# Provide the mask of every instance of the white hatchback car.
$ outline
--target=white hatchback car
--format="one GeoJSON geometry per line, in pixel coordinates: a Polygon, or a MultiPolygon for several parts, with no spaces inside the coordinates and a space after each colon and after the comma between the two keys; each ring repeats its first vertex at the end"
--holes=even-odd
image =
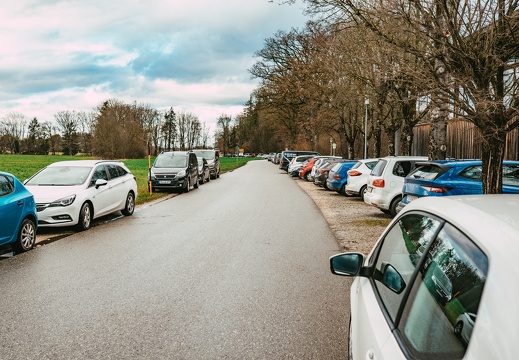
{"type": "Polygon", "coordinates": [[[379,159],[362,159],[357,162],[348,172],[348,176],[345,188],[346,194],[351,196],[353,195],[357,195],[364,199],[364,195],[367,187],[367,180],[373,168],[379,159]]]}
{"type": "Polygon", "coordinates": [[[519,336],[519,310],[515,303],[519,293],[519,263],[516,258],[519,251],[519,195],[467,195],[447,197],[423,197],[407,205],[389,225],[368,256],[358,253],[338,254],[330,258],[331,271],[336,275],[356,276],[350,290],[351,306],[349,338],[349,359],[471,359],[476,360],[501,359],[517,359],[517,340],[519,336]]]}
{"type": "Polygon", "coordinates": [[[376,207],[394,217],[397,212],[397,206],[402,198],[402,188],[404,183],[404,179],[415,167],[415,163],[421,161],[426,161],[428,157],[412,156],[387,156],[389,157],[380,158],[372,170],[367,180],[367,187],[364,196],[364,201],[368,204],[376,207]]]}
{"type": "Polygon", "coordinates": [[[98,217],[119,211],[128,216],[133,214],[137,195],[137,185],[135,177],[123,163],[118,161],[98,160],[79,160],[77,161],[62,161],[51,164],[41,170],[26,181],[25,186],[34,195],[37,211],[39,227],[53,227],[76,226],[80,230],[86,230],[90,228],[92,220],[98,217]]]}

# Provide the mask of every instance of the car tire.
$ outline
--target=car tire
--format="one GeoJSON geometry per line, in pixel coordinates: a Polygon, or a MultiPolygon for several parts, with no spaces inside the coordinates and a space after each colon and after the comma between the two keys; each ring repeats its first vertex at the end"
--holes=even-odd
{"type": "Polygon", "coordinates": [[[391,217],[395,217],[397,215],[397,211],[396,209],[398,204],[401,200],[402,199],[401,196],[397,196],[397,197],[393,199],[390,205],[389,210],[389,214],[391,217]]]}
{"type": "Polygon", "coordinates": [[[339,192],[343,195],[348,197],[351,196],[347,194],[345,187],[346,187],[346,183],[344,183],[341,187],[339,192]]]}
{"type": "Polygon", "coordinates": [[[308,171],[306,174],[305,172],[304,179],[304,180],[309,181],[311,181],[309,179],[309,175],[310,175],[308,171]]]}
{"type": "Polygon", "coordinates": [[[23,219],[22,223],[18,232],[17,240],[12,244],[12,248],[15,253],[19,253],[24,252],[30,250],[34,247],[36,236],[36,227],[34,222],[30,219],[23,219]]]}
{"type": "Polygon", "coordinates": [[[205,182],[205,180],[202,176],[202,178],[200,178],[199,182],[198,180],[199,185],[203,185],[205,182]]]}
{"type": "Polygon", "coordinates": [[[83,231],[87,230],[91,227],[92,217],[92,209],[89,203],[85,202],[82,206],[80,210],[79,216],[79,220],[77,226],[77,227],[79,231],[83,231]]]}
{"type": "Polygon", "coordinates": [[[196,190],[199,186],[199,184],[198,180],[199,176],[197,173],[196,179],[193,185],[193,186],[196,190]]]}
{"type": "Polygon", "coordinates": [[[189,177],[186,181],[186,185],[183,190],[184,193],[188,193],[190,190],[190,186],[191,188],[189,177]]]}
{"type": "Polygon", "coordinates": [[[126,199],[125,207],[122,211],[122,214],[126,216],[131,216],[133,213],[135,209],[135,194],[134,196],[133,192],[129,192],[126,199]]]}
{"type": "Polygon", "coordinates": [[[364,196],[366,192],[367,188],[367,186],[365,185],[363,186],[362,186],[359,192],[359,194],[362,200],[364,201],[364,196]]]}

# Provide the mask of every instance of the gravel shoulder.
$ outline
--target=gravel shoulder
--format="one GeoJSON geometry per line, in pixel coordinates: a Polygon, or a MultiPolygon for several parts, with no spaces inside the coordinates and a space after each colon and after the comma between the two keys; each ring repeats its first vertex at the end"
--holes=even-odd
{"type": "Polygon", "coordinates": [[[368,205],[359,197],[346,197],[334,191],[329,191],[310,182],[295,178],[294,180],[313,200],[322,213],[328,223],[336,238],[340,251],[353,251],[368,254],[380,236],[391,220],[390,216],[385,214],[378,209],[368,205]]]}

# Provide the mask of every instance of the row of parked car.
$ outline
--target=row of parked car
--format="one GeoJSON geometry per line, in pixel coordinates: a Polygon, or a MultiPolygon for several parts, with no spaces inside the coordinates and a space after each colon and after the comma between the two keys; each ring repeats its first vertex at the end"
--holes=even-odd
{"type": "MultiPolygon", "coordinates": [[[[368,204],[376,207],[393,217],[405,206],[417,198],[427,196],[442,196],[476,194],[482,194],[482,162],[478,160],[450,160],[428,161],[427,157],[411,156],[390,156],[381,158],[365,159],[353,161],[331,156],[310,155],[306,154],[291,157],[289,165],[286,170],[290,175],[310,181],[329,190],[334,190],[344,195],[351,196],[359,196],[368,204]]],[[[502,166],[503,178],[502,193],[508,193],[519,194],[519,161],[504,161],[502,166]]],[[[280,169],[284,169],[281,163],[280,169]]]]}
{"type": "Polygon", "coordinates": [[[330,268],[333,274],[356,277],[350,289],[350,314],[348,344],[348,359],[378,358],[384,359],[516,359],[516,324],[519,320],[519,312],[515,311],[514,300],[519,288],[515,280],[519,275],[519,265],[515,257],[519,248],[519,161],[507,161],[503,163],[503,195],[482,195],[482,165],[480,160],[456,160],[432,161],[419,157],[391,157],[358,160],[350,167],[351,162],[331,157],[294,158],[287,170],[291,174],[337,191],[363,197],[365,202],[395,216],[381,236],[368,256],[355,252],[338,254],[330,257],[330,268]],[[330,187],[335,178],[343,180],[344,191],[330,187]],[[329,171],[327,182],[317,181],[320,171],[329,171]],[[345,181],[342,175],[335,176],[342,166],[349,167],[345,181]],[[311,171],[306,170],[313,158],[314,163],[311,171]]]}
{"type": "MultiPolygon", "coordinates": [[[[93,219],[118,211],[127,217],[133,214],[138,193],[136,178],[123,162],[108,160],[78,160],[56,162],[47,166],[22,183],[14,175],[0,171],[0,246],[10,245],[15,254],[29,250],[34,246],[38,227],[69,227],[74,226],[79,230],[90,229],[93,219]]],[[[162,190],[186,192],[220,176],[219,154],[217,150],[203,150],[164,152],[158,155],[151,168],[148,177],[148,184],[152,191],[162,190]]]]}

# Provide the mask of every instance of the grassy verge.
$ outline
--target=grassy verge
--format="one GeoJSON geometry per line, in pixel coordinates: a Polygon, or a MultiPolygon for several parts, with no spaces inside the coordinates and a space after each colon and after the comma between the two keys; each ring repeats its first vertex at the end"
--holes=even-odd
{"type": "MultiPolygon", "coordinates": [[[[42,168],[54,162],[66,160],[94,159],[92,157],[84,156],[41,155],[20,155],[0,154],[0,171],[10,172],[23,182],[42,168]]],[[[143,159],[134,159],[122,160],[135,176],[137,180],[138,190],[139,194],[137,200],[137,204],[145,203],[157,199],[166,195],[166,193],[155,193],[150,195],[147,189],[147,179],[149,168],[149,163],[147,158],[143,159]]],[[[249,161],[257,159],[254,158],[220,158],[221,168],[221,173],[233,170],[244,165],[249,161]]],[[[150,158],[150,162],[153,163],[154,158],[150,158]]]]}

